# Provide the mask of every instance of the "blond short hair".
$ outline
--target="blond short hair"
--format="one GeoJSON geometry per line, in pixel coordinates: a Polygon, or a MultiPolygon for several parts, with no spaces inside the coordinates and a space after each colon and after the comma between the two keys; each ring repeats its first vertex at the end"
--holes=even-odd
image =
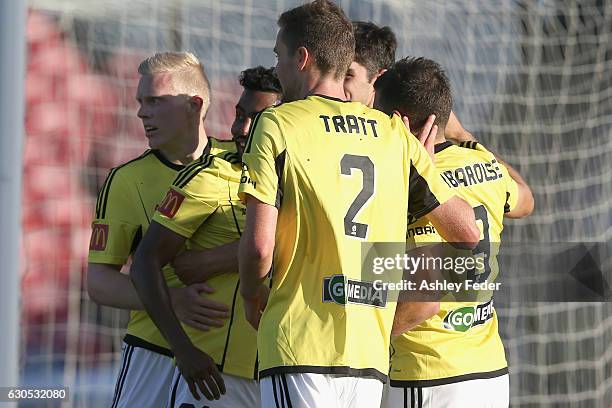
{"type": "Polygon", "coordinates": [[[172,74],[172,84],[176,92],[185,93],[192,95],[199,95],[204,100],[204,106],[203,113],[206,112],[210,104],[210,85],[202,63],[193,53],[187,52],[160,52],[143,60],[138,67],[138,72],[142,75],[150,75],[162,73],[168,73],[172,74]]]}

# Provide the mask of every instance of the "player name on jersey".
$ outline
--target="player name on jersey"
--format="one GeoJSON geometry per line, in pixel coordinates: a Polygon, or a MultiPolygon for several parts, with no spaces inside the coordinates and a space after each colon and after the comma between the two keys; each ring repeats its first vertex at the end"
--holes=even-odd
{"type": "Polygon", "coordinates": [[[480,162],[468,165],[452,170],[447,170],[440,173],[443,179],[449,187],[454,188],[461,186],[465,186],[465,187],[490,181],[493,181],[503,177],[503,175],[498,165],[498,162],[494,158],[489,162],[480,162]]]}
{"type": "Polygon", "coordinates": [[[370,134],[375,137],[379,137],[376,130],[377,122],[375,119],[369,119],[354,115],[337,115],[333,116],[321,115],[318,117],[321,118],[324,124],[326,132],[330,133],[332,125],[335,132],[362,134],[366,136],[370,134]],[[371,133],[367,132],[371,129],[371,133]]]}

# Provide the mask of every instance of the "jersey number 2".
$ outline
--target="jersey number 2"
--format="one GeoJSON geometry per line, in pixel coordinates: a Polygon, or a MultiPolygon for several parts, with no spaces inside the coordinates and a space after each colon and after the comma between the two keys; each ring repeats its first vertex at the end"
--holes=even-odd
{"type": "Polygon", "coordinates": [[[373,195],[375,190],[375,170],[374,165],[370,158],[366,156],[362,156],[345,154],[340,161],[341,169],[341,174],[349,176],[352,175],[352,169],[356,169],[361,170],[363,182],[363,187],[349,208],[344,218],[344,224],[345,234],[349,236],[364,239],[367,237],[368,229],[368,225],[356,222],[354,220],[358,213],[373,195]]]}

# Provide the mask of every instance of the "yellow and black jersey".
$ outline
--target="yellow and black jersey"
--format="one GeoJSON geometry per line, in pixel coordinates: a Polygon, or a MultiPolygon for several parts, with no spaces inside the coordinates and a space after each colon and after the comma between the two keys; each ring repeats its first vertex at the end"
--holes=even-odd
{"type": "MultiPolygon", "coordinates": [[[[392,339],[392,361],[390,373],[391,384],[395,386],[433,386],[480,378],[490,378],[508,373],[503,345],[498,333],[498,323],[492,297],[483,302],[441,302],[439,313],[410,331],[392,339]]],[[[494,155],[476,142],[463,143],[464,148],[445,141],[435,146],[435,159],[443,180],[456,194],[464,199],[474,208],[477,224],[481,232],[481,239],[474,253],[485,254],[485,267],[475,275],[479,282],[494,281],[498,272],[497,257],[503,224],[503,215],[518,204],[518,187],[504,166],[495,159],[494,155]]],[[[408,225],[407,236],[408,244],[425,244],[443,241],[434,228],[427,220],[422,218],[408,225]]]]}
{"type": "MultiPolygon", "coordinates": [[[[245,208],[238,198],[238,188],[241,175],[241,161],[235,153],[227,153],[217,156],[204,156],[179,173],[152,219],[187,239],[187,247],[193,249],[208,249],[238,240],[243,227],[246,213],[245,208]]],[[[207,298],[229,305],[232,312],[223,327],[211,329],[205,332],[183,325],[186,332],[193,343],[213,358],[222,372],[246,378],[255,378],[257,357],[256,332],[246,320],[242,299],[238,293],[238,273],[228,273],[210,279],[207,283],[216,290],[213,294],[206,294],[207,298]]]]}
{"type": "MultiPolygon", "coordinates": [[[[168,187],[185,166],[175,164],[169,161],[157,150],[147,150],[139,157],[113,169],[109,173],[98,196],[95,215],[92,225],[92,232],[88,258],[89,262],[116,265],[124,265],[135,250],[142,237],[147,230],[156,208],[163,199],[168,187]]],[[[132,311],[127,330],[126,342],[164,354],[171,355],[168,344],[145,311],[132,311]]],[[[235,143],[209,138],[203,156],[222,153],[230,149],[235,150],[235,143]]],[[[166,280],[170,287],[183,286],[168,264],[163,269],[166,280]]]]}
{"type": "Polygon", "coordinates": [[[314,95],[301,100],[266,109],[256,117],[243,157],[244,167],[240,188],[241,199],[247,194],[278,209],[271,293],[260,323],[258,337],[261,376],[282,373],[311,372],[375,377],[385,380],[389,362],[388,345],[396,305],[374,295],[359,299],[351,288],[373,283],[362,281],[360,255],[362,242],[401,242],[405,240],[407,210],[423,216],[452,195],[451,190],[442,180],[423,147],[410,135],[399,117],[389,117],[360,103],[314,95]],[[416,191],[408,193],[411,167],[416,191]]]}

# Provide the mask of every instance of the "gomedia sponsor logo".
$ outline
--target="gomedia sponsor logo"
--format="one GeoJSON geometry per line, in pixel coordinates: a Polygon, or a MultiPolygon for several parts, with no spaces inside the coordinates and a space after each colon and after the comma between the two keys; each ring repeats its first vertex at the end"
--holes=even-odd
{"type": "Polygon", "coordinates": [[[185,196],[175,190],[171,188],[169,189],[160,205],[156,209],[162,214],[169,218],[173,218],[178,211],[185,197],[185,196]]]}
{"type": "Polygon", "coordinates": [[[451,330],[462,332],[466,332],[471,328],[485,323],[492,318],[494,309],[493,304],[493,298],[489,302],[474,306],[466,306],[448,312],[443,321],[444,328],[451,330]]]}
{"type": "Polygon", "coordinates": [[[323,302],[333,302],[344,306],[348,303],[365,305],[377,307],[385,307],[387,302],[387,290],[375,289],[373,282],[360,281],[346,278],[344,275],[334,275],[323,279],[323,292],[322,296],[323,302]]]}

